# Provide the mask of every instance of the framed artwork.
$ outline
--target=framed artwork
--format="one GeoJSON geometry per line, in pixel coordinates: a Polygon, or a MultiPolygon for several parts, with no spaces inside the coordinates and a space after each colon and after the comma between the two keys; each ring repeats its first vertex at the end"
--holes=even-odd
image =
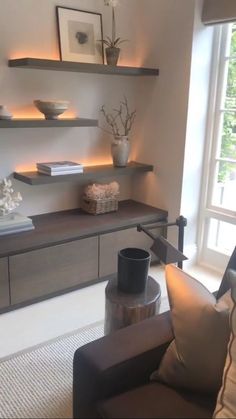
{"type": "Polygon", "coordinates": [[[100,13],[95,13],[57,6],[56,8],[59,40],[60,54],[61,60],[77,62],[103,64],[104,62],[104,58],[103,43],[99,41],[103,39],[102,16],[100,13]]]}

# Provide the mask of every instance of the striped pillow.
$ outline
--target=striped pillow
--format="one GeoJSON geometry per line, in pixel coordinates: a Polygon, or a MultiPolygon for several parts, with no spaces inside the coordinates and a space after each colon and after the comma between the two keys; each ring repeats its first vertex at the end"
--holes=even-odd
{"type": "Polygon", "coordinates": [[[224,370],[223,380],[221,389],[218,396],[217,405],[213,416],[215,419],[228,418],[236,418],[236,271],[230,270],[228,274],[232,284],[232,293],[233,307],[230,318],[231,333],[231,337],[228,348],[228,353],[224,370]]]}

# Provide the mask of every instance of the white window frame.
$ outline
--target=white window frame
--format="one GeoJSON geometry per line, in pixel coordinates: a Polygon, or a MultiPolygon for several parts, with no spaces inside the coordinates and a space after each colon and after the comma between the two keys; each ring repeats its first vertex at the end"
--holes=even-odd
{"type": "Polygon", "coordinates": [[[207,129],[206,132],[206,145],[202,187],[202,195],[200,207],[200,222],[198,246],[199,250],[198,257],[198,263],[206,266],[213,267],[217,270],[222,272],[225,268],[230,256],[209,248],[207,245],[210,222],[211,217],[220,221],[227,222],[236,225],[236,211],[232,211],[212,204],[212,196],[214,188],[216,172],[216,161],[226,160],[219,158],[218,151],[220,140],[220,124],[222,116],[222,95],[227,79],[225,76],[227,69],[227,60],[225,54],[229,32],[231,25],[226,23],[225,25],[220,25],[215,28],[215,32],[213,50],[212,69],[207,129]]]}

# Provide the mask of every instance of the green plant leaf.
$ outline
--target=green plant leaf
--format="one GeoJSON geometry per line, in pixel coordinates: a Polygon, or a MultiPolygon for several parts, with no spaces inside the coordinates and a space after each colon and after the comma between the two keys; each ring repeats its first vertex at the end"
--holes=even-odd
{"type": "Polygon", "coordinates": [[[123,41],[120,37],[116,39],[115,40],[113,44],[113,46],[117,46],[116,47],[121,44],[125,42],[126,42],[130,41],[125,39],[123,41]]]}
{"type": "Polygon", "coordinates": [[[107,38],[108,41],[111,45],[113,43],[111,38],[108,36],[104,37],[107,38]]]}
{"type": "Polygon", "coordinates": [[[108,41],[104,40],[103,42],[106,46],[107,44],[107,47],[112,47],[112,46],[108,41]]]}

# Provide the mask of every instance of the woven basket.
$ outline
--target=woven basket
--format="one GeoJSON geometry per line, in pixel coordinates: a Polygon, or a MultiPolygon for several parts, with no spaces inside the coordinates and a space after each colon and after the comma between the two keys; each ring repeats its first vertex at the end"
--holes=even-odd
{"type": "Polygon", "coordinates": [[[106,213],[116,211],[118,210],[118,200],[115,198],[109,198],[97,200],[90,199],[84,196],[81,203],[81,208],[86,212],[93,215],[103,214],[106,213]]]}

